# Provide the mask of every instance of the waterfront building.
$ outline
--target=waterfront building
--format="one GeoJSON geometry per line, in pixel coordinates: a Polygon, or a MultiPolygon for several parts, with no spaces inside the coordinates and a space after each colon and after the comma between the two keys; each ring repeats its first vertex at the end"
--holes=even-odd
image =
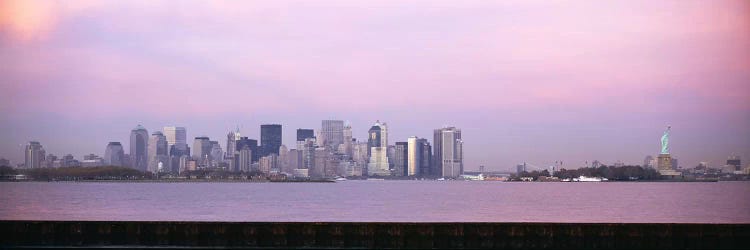
{"type": "Polygon", "coordinates": [[[405,176],[409,175],[408,172],[410,166],[411,168],[411,163],[408,162],[411,160],[409,142],[396,142],[394,147],[393,162],[392,161],[394,171],[393,174],[395,176],[405,176]]]}
{"type": "Polygon", "coordinates": [[[426,152],[425,147],[429,147],[429,144],[426,139],[415,137],[417,136],[413,136],[407,139],[407,176],[414,176],[418,175],[423,176],[427,176],[429,171],[422,171],[430,169],[429,163],[429,159],[425,159],[430,157],[430,151],[426,152]]]}
{"type": "Polygon", "coordinates": [[[279,148],[282,143],[282,125],[276,124],[264,124],[259,128],[261,129],[260,142],[260,150],[261,156],[266,156],[272,154],[279,155],[279,148]]]}
{"type": "Polygon", "coordinates": [[[436,168],[440,170],[441,172],[440,176],[452,178],[456,178],[463,174],[463,143],[461,135],[461,130],[454,127],[446,127],[434,130],[434,156],[436,168]]]}
{"type": "Polygon", "coordinates": [[[294,178],[308,178],[309,176],[309,169],[294,169],[293,173],[292,173],[294,178]]]}
{"type": "Polygon", "coordinates": [[[349,161],[347,162],[346,163],[346,175],[344,175],[348,177],[355,176],[363,176],[363,164],[362,166],[359,162],[353,161],[349,161]]]}
{"type": "Polygon", "coordinates": [[[315,138],[315,133],[313,129],[306,129],[298,128],[296,132],[296,141],[305,141],[305,139],[314,138],[315,138]]]}
{"type": "Polygon", "coordinates": [[[25,148],[25,168],[31,169],[32,168],[39,168],[44,167],[43,162],[45,161],[46,153],[42,146],[39,142],[35,141],[30,141],[25,148]]]}
{"type": "Polygon", "coordinates": [[[423,138],[417,139],[417,144],[421,146],[421,154],[419,158],[421,159],[421,163],[418,171],[420,175],[425,176],[433,176],[435,175],[432,170],[432,147],[428,140],[423,138]]]}
{"type": "Polygon", "coordinates": [[[387,155],[387,147],[370,147],[370,159],[367,167],[368,175],[373,176],[386,176],[390,175],[390,166],[387,155]]]}
{"type": "Polygon", "coordinates": [[[60,167],[76,167],[81,166],[81,163],[77,160],[76,160],[72,154],[68,154],[64,156],[59,160],[60,164],[59,162],[60,167]]]}
{"type": "Polygon", "coordinates": [[[318,147],[314,149],[312,155],[313,155],[312,164],[311,166],[308,166],[309,172],[309,177],[322,177],[326,176],[326,171],[329,166],[328,166],[330,154],[329,148],[325,147],[318,147]]]}
{"type": "Polygon", "coordinates": [[[83,157],[85,159],[80,162],[80,166],[85,167],[95,167],[104,166],[104,164],[103,159],[93,154],[91,154],[83,157]]]}
{"type": "Polygon", "coordinates": [[[87,154],[89,155],[84,155],[83,158],[85,160],[89,160],[102,159],[102,158],[95,154],[87,154]]]}
{"type": "Polygon", "coordinates": [[[55,155],[50,153],[50,154],[47,155],[42,163],[43,167],[48,168],[53,168],[54,166],[54,162],[57,161],[58,157],[55,155]]]}
{"type": "Polygon", "coordinates": [[[275,154],[269,154],[269,155],[261,157],[259,161],[259,169],[263,174],[268,175],[273,170],[277,172],[278,172],[278,156],[275,154]]]}
{"type": "Polygon", "coordinates": [[[644,159],[643,163],[643,167],[646,168],[653,168],[654,166],[655,160],[653,156],[649,155],[647,155],[644,159]]]}
{"type": "Polygon", "coordinates": [[[340,120],[323,120],[321,125],[320,136],[318,140],[319,145],[326,147],[334,150],[339,148],[337,147],[344,142],[344,132],[343,134],[344,126],[344,121],[340,120]]]}
{"type": "Polygon", "coordinates": [[[104,159],[104,164],[112,166],[123,166],[124,160],[125,159],[124,150],[120,142],[109,142],[105,150],[104,159]]]}
{"type": "MultiPolygon", "coordinates": [[[[149,140],[148,147],[148,158],[147,171],[154,173],[157,173],[159,169],[158,167],[161,162],[163,164],[169,160],[168,151],[168,143],[166,137],[162,132],[156,131],[151,136],[149,140]]],[[[175,153],[178,150],[174,150],[175,153]]],[[[172,146],[175,147],[175,145],[172,146]]]]}
{"type": "Polygon", "coordinates": [[[147,171],[148,161],[148,146],[149,136],[148,132],[145,127],[139,124],[135,128],[131,130],[130,137],[130,149],[129,153],[131,161],[131,167],[138,170],[143,171],[147,171]]]}
{"type": "Polygon", "coordinates": [[[728,157],[727,162],[726,160],[726,165],[733,166],[735,167],[735,171],[740,171],[741,169],[741,161],[740,157],[735,155],[736,156],[732,156],[728,157]]]}

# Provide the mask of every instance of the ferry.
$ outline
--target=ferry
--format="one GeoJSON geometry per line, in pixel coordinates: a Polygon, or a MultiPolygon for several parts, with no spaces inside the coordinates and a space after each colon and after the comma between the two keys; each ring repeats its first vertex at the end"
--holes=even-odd
{"type": "Polygon", "coordinates": [[[334,180],[338,181],[346,181],[347,179],[343,177],[339,177],[334,180]]]}
{"type": "Polygon", "coordinates": [[[594,177],[581,176],[577,178],[573,178],[572,182],[597,182],[608,181],[608,178],[594,177]]]}

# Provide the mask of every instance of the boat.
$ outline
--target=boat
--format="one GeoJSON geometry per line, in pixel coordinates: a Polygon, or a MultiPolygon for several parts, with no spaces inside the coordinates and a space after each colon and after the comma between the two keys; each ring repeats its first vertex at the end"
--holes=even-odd
{"type": "Polygon", "coordinates": [[[347,179],[343,177],[339,177],[339,178],[334,179],[337,181],[346,181],[347,179]]]}
{"type": "Polygon", "coordinates": [[[608,179],[607,178],[597,177],[593,177],[581,176],[577,178],[573,178],[572,182],[597,182],[608,181],[608,179]]]}
{"type": "Polygon", "coordinates": [[[445,181],[445,178],[440,178],[438,179],[436,180],[438,181],[445,181]]]}

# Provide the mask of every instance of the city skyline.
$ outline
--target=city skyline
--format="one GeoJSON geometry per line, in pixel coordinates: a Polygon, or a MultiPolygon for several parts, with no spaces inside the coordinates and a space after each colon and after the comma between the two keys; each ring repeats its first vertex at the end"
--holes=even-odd
{"type": "Polygon", "coordinates": [[[731,154],[750,160],[750,9],[748,1],[630,1],[622,3],[577,2],[464,2],[446,1],[385,3],[322,1],[313,6],[280,1],[242,3],[133,1],[123,2],[85,1],[8,1],[0,2],[0,125],[0,157],[20,163],[28,141],[39,141],[49,154],[82,156],[92,153],[102,156],[107,143],[116,141],[129,150],[130,131],[140,123],[151,133],[169,125],[187,127],[187,144],[192,145],[194,137],[204,135],[224,145],[226,134],[240,124],[243,136],[260,140],[259,124],[283,124],[283,144],[291,148],[296,128],[320,128],[321,119],[338,119],[351,121],[353,137],[363,141],[374,120],[388,121],[389,141],[406,141],[407,137],[433,138],[432,130],[448,124],[462,129],[466,169],[511,170],[521,161],[543,166],[562,160],[569,169],[594,161],[640,164],[646,155],[659,155],[659,137],[667,125],[673,126],[671,152],[684,168],[703,162],[721,166],[731,154]]]}
{"type": "MultiPolygon", "coordinates": [[[[392,139],[376,137],[372,137],[373,129],[377,127],[386,125],[387,124],[378,120],[363,137],[353,137],[358,143],[362,143],[368,145],[367,149],[371,148],[369,144],[372,143],[371,138],[375,138],[377,141],[386,140],[398,141],[392,143],[388,142],[389,147],[394,147],[399,150],[398,146],[401,142],[406,147],[407,142],[412,143],[419,141],[425,141],[419,143],[426,143],[427,147],[431,148],[430,144],[434,142],[437,138],[442,138],[442,131],[452,131],[456,130],[458,134],[456,138],[450,140],[458,140],[459,145],[457,150],[461,151],[459,159],[463,162],[463,141],[461,138],[461,130],[453,126],[445,126],[433,130],[434,139],[431,141],[425,138],[421,138],[417,136],[410,136],[407,138],[398,138],[392,139]]],[[[659,154],[646,154],[640,161],[626,162],[619,160],[608,161],[605,159],[597,159],[587,160],[582,164],[572,166],[568,165],[558,165],[563,161],[556,161],[553,163],[540,163],[542,164],[533,163],[537,165],[536,170],[542,169],[538,166],[552,166],[573,169],[584,167],[590,167],[597,164],[612,165],[616,166],[624,164],[627,165],[635,165],[644,166],[649,159],[654,161],[654,156],[659,154]]],[[[102,157],[104,164],[111,158],[108,155],[112,145],[117,145],[120,149],[127,157],[128,162],[122,162],[113,165],[126,165],[135,169],[143,170],[133,162],[133,156],[129,155],[130,151],[126,151],[123,149],[131,147],[127,140],[122,142],[118,141],[108,141],[105,149],[101,155],[96,152],[88,152],[81,155],[84,160],[88,156],[97,156],[102,157]]],[[[297,136],[300,130],[312,130],[316,135],[319,131],[315,129],[293,128],[286,128],[281,124],[272,124],[276,129],[286,130],[291,130],[295,132],[281,138],[283,143],[279,146],[295,149],[294,147],[300,145],[297,136]],[[291,141],[292,143],[287,144],[286,141],[291,141]]],[[[460,173],[467,171],[475,171],[480,170],[480,166],[486,170],[493,171],[514,172],[519,165],[507,166],[501,166],[489,164],[482,164],[474,166],[469,166],[464,163],[461,167],[460,173]]],[[[261,157],[264,150],[260,142],[259,144],[263,129],[268,127],[270,124],[263,123],[258,126],[258,137],[246,136],[241,136],[242,140],[249,140],[254,142],[256,150],[253,153],[253,161],[257,161],[261,157]]],[[[24,155],[28,158],[28,150],[29,146],[34,144],[43,146],[43,153],[53,155],[57,157],[68,155],[78,158],[76,154],[57,152],[51,151],[44,148],[44,143],[37,140],[30,140],[23,147],[24,151],[19,154],[24,155]]],[[[706,161],[701,161],[694,164],[696,166],[688,165],[680,165],[673,168],[691,168],[700,165],[709,164],[710,167],[721,167],[725,165],[727,161],[737,157],[744,158],[737,154],[728,154],[724,160],[714,163],[710,163],[706,161]]],[[[168,150],[166,149],[167,145],[167,140],[161,132],[163,131],[155,130],[152,135],[158,135],[162,137],[163,146],[155,146],[153,136],[148,143],[149,152],[153,151],[156,152],[153,148],[158,147],[162,147],[160,154],[166,157],[168,150]]],[[[403,168],[399,169],[398,163],[390,167],[395,167],[395,170],[402,170],[409,173],[414,171],[415,167],[411,166],[411,159],[416,159],[413,152],[419,152],[409,146],[408,151],[410,159],[409,165],[400,166],[403,168]]],[[[204,135],[207,133],[197,133],[201,135],[195,137],[195,144],[192,145],[192,149],[188,144],[188,152],[192,151],[195,154],[195,145],[199,145],[198,141],[204,142],[208,143],[211,137],[204,135]]],[[[236,144],[241,139],[233,136],[237,133],[244,135],[253,134],[252,132],[242,131],[238,125],[237,128],[228,132],[236,140],[231,144],[236,144]]],[[[219,139],[211,140],[211,146],[215,144],[221,149],[220,144],[229,145],[227,134],[219,139]]],[[[156,153],[149,153],[148,166],[149,172],[156,168],[156,162],[151,157],[156,153]]],[[[135,130],[147,130],[149,129],[139,123],[129,134],[131,138],[135,130]]],[[[11,160],[13,166],[24,162],[23,158],[19,161],[11,160]]],[[[513,164],[523,164],[527,163],[532,164],[532,161],[523,160],[513,164]]],[[[420,167],[416,167],[416,172],[433,171],[431,170],[424,170],[420,167]]],[[[397,157],[402,157],[389,154],[388,159],[392,161],[397,157]]],[[[163,130],[169,130],[175,128],[172,126],[163,126],[163,130]]],[[[223,160],[230,155],[222,153],[220,158],[223,160]]],[[[188,130],[188,126],[180,126],[179,128],[184,131],[188,130]]],[[[3,159],[13,159],[12,157],[0,156],[3,159]]],[[[345,121],[347,127],[351,129],[349,121],[345,121]]],[[[677,163],[677,157],[675,156],[673,164],[677,163]]],[[[192,158],[196,159],[197,156],[192,154],[192,158]]],[[[187,134],[187,138],[194,138],[187,134]]],[[[429,153],[431,158],[434,152],[429,153]]],[[[236,152],[241,152],[238,147],[236,152]]],[[[653,164],[647,167],[655,167],[653,164]]],[[[443,168],[440,166],[433,166],[439,168],[443,168]]],[[[331,120],[322,120],[325,121],[333,121],[331,120]]],[[[276,153],[277,157],[280,154],[276,153]]],[[[323,142],[316,142],[316,144],[323,142]]],[[[407,148],[403,148],[405,151],[407,148]]],[[[400,160],[403,158],[397,158],[400,160]]],[[[425,163],[429,165],[431,163],[425,163]]],[[[211,147],[205,149],[207,150],[211,147]]],[[[348,156],[352,157],[353,155],[348,156]]]]}

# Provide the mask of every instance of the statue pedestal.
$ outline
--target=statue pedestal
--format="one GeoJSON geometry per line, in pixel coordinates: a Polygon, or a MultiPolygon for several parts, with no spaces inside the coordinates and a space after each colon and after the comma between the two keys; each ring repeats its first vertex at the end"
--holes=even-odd
{"type": "Polygon", "coordinates": [[[660,154],[657,159],[657,169],[661,175],[674,176],[678,176],[682,174],[672,169],[672,159],[670,154],[660,154]]]}

